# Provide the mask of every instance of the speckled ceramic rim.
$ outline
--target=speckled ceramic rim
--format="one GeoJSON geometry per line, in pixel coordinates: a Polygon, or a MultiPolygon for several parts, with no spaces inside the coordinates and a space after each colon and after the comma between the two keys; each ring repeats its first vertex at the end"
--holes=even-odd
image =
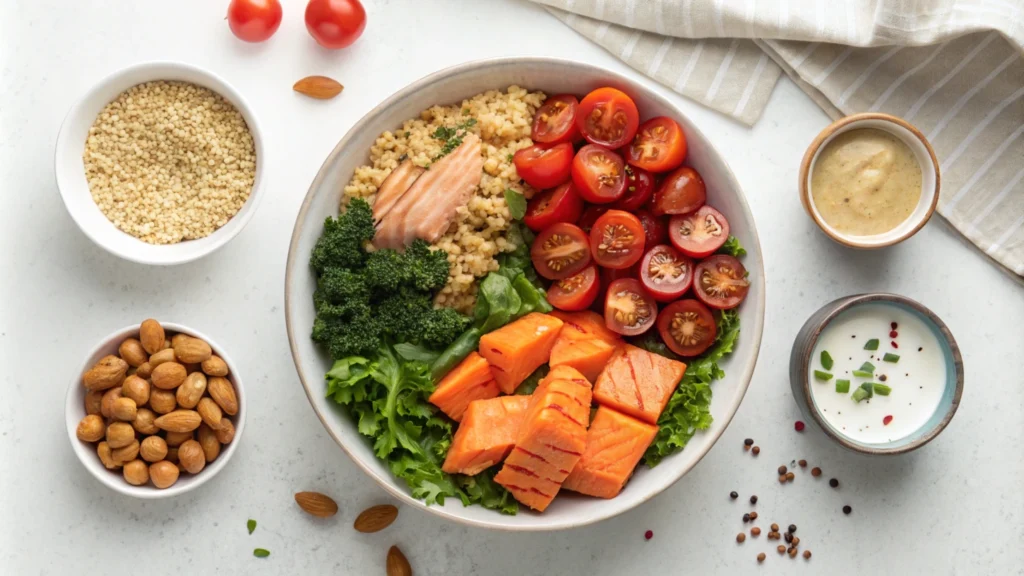
{"type": "Polygon", "coordinates": [[[809,413],[824,433],[845,448],[864,454],[873,455],[897,455],[913,451],[928,443],[942,432],[956,413],[962,396],[964,378],[963,361],[957,344],[952,334],[942,320],[928,308],[914,300],[899,295],[887,293],[869,293],[842,298],[825,305],[822,309],[833,308],[816,323],[807,338],[805,348],[800,355],[800,384],[809,413]],[[913,442],[896,448],[876,448],[853,442],[833,430],[824,420],[811,401],[810,378],[810,357],[820,335],[830,322],[844,312],[857,306],[875,302],[896,303],[912,308],[926,317],[936,326],[946,341],[951,353],[955,374],[955,389],[951,404],[941,421],[932,429],[913,442]]]}
{"type": "MultiPolygon", "coordinates": [[[[830,124],[817,135],[808,148],[802,160],[799,176],[799,189],[801,201],[806,211],[821,230],[833,240],[846,246],[862,249],[875,249],[890,246],[903,241],[917,233],[930,219],[936,209],[939,197],[941,182],[939,163],[932,147],[923,133],[905,120],[891,115],[878,113],[861,113],[844,117],[830,124]],[[931,166],[921,166],[922,170],[934,170],[935,183],[930,205],[920,221],[905,233],[883,242],[867,242],[856,236],[842,235],[826,224],[812,207],[812,201],[809,183],[810,169],[823,144],[836,132],[853,124],[866,121],[877,121],[888,122],[899,126],[910,132],[922,143],[930,158],[931,166]]],[[[888,131],[902,141],[905,134],[888,131]]]]}
{"type": "MultiPolygon", "coordinates": [[[[395,93],[369,112],[348,131],[326,159],[310,187],[297,216],[288,255],[285,282],[285,301],[286,327],[293,358],[300,379],[312,407],[327,432],[357,466],[394,497],[411,506],[462,524],[483,528],[518,532],[560,530],[586,526],[615,516],[629,509],[615,510],[567,525],[539,526],[511,526],[473,520],[451,514],[439,506],[426,506],[419,500],[412,498],[408,492],[395,487],[389,481],[361,463],[335,433],[313,401],[313,394],[322,394],[323,374],[306,375],[300,365],[297,338],[307,338],[308,334],[296,335],[291,317],[291,275],[298,258],[306,259],[309,255],[296,253],[306,215],[316,191],[325,177],[328,168],[343,151],[351,137],[363,129],[373,117],[383,114],[397,102],[452,75],[482,68],[507,67],[528,63],[560,65],[568,69],[586,69],[606,75],[610,82],[628,86],[637,85],[659,99],[681,116],[686,116],[677,106],[669,101],[656,89],[642,82],[590,64],[563,59],[536,57],[519,58],[500,58],[474,61],[443,69],[422,78],[395,93]]],[[[758,273],[752,275],[760,285],[759,299],[745,303],[754,306],[760,321],[748,332],[751,340],[743,345],[753,347],[754,355],[740,377],[740,393],[728,407],[727,416],[718,420],[722,425],[706,433],[711,436],[711,440],[689,468],[684,469],[673,481],[645,496],[636,506],[646,502],[674,484],[707,454],[724,432],[735,415],[748,389],[755,368],[761,342],[765,307],[764,273],[763,261],[758,263],[758,273]]],[[[737,193],[739,203],[745,213],[752,214],[741,188],[723,156],[722,164],[737,193]]],[[[761,254],[758,232],[755,227],[749,231],[749,236],[761,254]]],[[[693,128],[703,139],[708,140],[698,129],[693,128]]],[[[298,297],[309,298],[309,294],[302,294],[298,297]]]]}
{"type": "Polygon", "coordinates": [[[78,439],[76,433],[77,424],[85,416],[84,401],[85,392],[82,383],[82,375],[105,353],[116,353],[117,348],[125,338],[138,337],[140,324],[124,327],[104,337],[88,354],[71,379],[66,395],[65,404],[66,427],[73,451],[86,469],[102,484],[119,493],[141,499],[163,499],[176,496],[195,490],[210,480],[225,468],[237,449],[245,429],[247,398],[237,366],[218,344],[203,333],[176,323],[160,322],[166,330],[189,335],[206,341],[212,349],[214,354],[222,358],[229,368],[228,378],[235,387],[239,408],[237,414],[231,417],[235,427],[235,435],[231,443],[223,447],[217,459],[206,465],[200,473],[195,475],[182,475],[174,485],[165,489],[159,489],[152,485],[134,486],[127,483],[119,473],[104,469],[91,445],[78,439]]]}

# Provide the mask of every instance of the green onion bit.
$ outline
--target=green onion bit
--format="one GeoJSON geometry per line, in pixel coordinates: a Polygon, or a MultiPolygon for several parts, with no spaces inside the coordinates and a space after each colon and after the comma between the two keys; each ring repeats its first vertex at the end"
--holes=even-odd
{"type": "Polygon", "coordinates": [[[842,379],[837,379],[835,383],[837,393],[842,393],[844,394],[849,392],[850,386],[850,380],[842,379]]]}
{"type": "Polygon", "coordinates": [[[814,373],[815,379],[825,381],[829,380],[834,376],[831,374],[823,371],[815,370],[814,373]]]}
{"type": "Polygon", "coordinates": [[[878,349],[879,345],[879,339],[869,339],[865,344],[863,350],[869,350],[873,351],[878,349]]]}
{"type": "Polygon", "coordinates": [[[831,356],[828,351],[821,351],[820,358],[822,366],[825,370],[830,370],[833,368],[834,364],[833,358],[831,356]]]}

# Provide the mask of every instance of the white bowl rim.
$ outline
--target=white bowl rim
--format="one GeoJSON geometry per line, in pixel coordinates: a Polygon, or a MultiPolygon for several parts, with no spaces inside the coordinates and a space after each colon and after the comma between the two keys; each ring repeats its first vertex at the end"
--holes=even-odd
{"type": "MultiPolygon", "coordinates": [[[[679,116],[687,116],[663,94],[660,89],[643,80],[625,76],[593,64],[567,59],[547,57],[499,57],[471,61],[441,69],[425,76],[398,90],[367,113],[349,129],[326,158],[309,188],[298,213],[290,242],[285,274],[285,305],[286,327],[293,360],[301,383],[314,412],[327,432],[357,466],[390,494],[404,503],[463,525],[510,532],[528,532],[551,531],[587,526],[619,515],[648,501],[673,485],[701,461],[717,442],[734,417],[749,387],[758,358],[763,329],[766,303],[763,258],[757,264],[759,274],[754,275],[759,288],[758,297],[752,304],[756,306],[752,340],[748,345],[754,347],[751,361],[740,377],[740,393],[728,408],[728,416],[721,420],[722,427],[702,433],[712,436],[706,448],[699,452],[692,465],[660,489],[647,494],[631,508],[615,509],[567,524],[535,525],[524,526],[481,521],[451,513],[441,506],[428,506],[394,484],[394,478],[386,478],[367,467],[352,453],[334,431],[324,415],[317,408],[313,397],[314,391],[299,362],[298,340],[293,328],[290,307],[292,277],[302,228],[300,224],[304,220],[329,166],[340,156],[348,141],[375,117],[382,114],[398,101],[434,83],[454,74],[464,73],[484,68],[524,64],[561,65],[572,68],[585,68],[608,75],[609,79],[628,84],[637,84],[668,103],[679,116]]],[[[714,149],[721,160],[726,174],[738,193],[737,198],[743,212],[753,221],[753,215],[737,179],[722,155],[714,149]]],[[[755,225],[749,232],[752,241],[762,255],[758,233],[755,225]]],[[[694,125],[693,131],[710,144],[710,140],[694,125]]],[[[323,376],[318,374],[313,381],[321,384],[323,376]]]]}
{"type": "Polygon", "coordinates": [[[79,392],[84,389],[81,382],[83,373],[91,367],[90,360],[112,345],[139,332],[139,324],[123,327],[105,336],[90,351],[69,384],[65,401],[65,416],[67,432],[74,452],[83,466],[101,483],[114,491],[140,499],[155,500],[177,496],[198,488],[214,477],[225,467],[237,448],[245,428],[247,398],[236,365],[218,344],[201,332],[173,322],[160,322],[166,330],[185,334],[205,340],[217,355],[227,364],[239,403],[238,413],[234,417],[235,435],[231,443],[224,447],[216,460],[207,466],[198,474],[189,476],[187,483],[178,482],[166,489],[158,489],[151,485],[135,486],[128,484],[123,478],[103,468],[94,450],[87,450],[86,445],[93,445],[79,440],[76,434],[77,423],[85,416],[83,404],[79,399],[79,392]],[[90,457],[95,460],[94,465],[84,460],[90,457]]]}
{"type": "MultiPolygon", "coordinates": [[[[264,194],[260,193],[266,161],[261,129],[253,108],[240,92],[223,77],[207,69],[180,61],[168,60],[155,60],[133,64],[110,73],[95,83],[79,97],[66,113],[59,129],[54,150],[54,173],[58,191],[66,210],[79,228],[92,242],[109,253],[129,261],[141,264],[167,266],[187,263],[204,257],[220,249],[239,234],[256,212],[264,194]],[[122,78],[137,72],[151,70],[156,71],[174,69],[187,72],[222,85],[224,90],[206,87],[228,100],[243,116],[253,139],[256,158],[256,170],[253,185],[246,203],[229,221],[201,240],[211,238],[209,245],[200,250],[178,254],[176,248],[189,241],[163,245],[148,244],[117,229],[131,245],[145,252],[159,252],[161,256],[141,255],[117,242],[109,242],[99,237],[82,215],[72,205],[69,199],[71,183],[65,181],[61,167],[62,152],[68,145],[69,134],[66,129],[69,119],[83,113],[82,109],[94,94],[117,82],[122,78]],[[228,226],[237,219],[237,224],[228,226]]],[[[156,76],[140,82],[167,80],[156,76]]]]}

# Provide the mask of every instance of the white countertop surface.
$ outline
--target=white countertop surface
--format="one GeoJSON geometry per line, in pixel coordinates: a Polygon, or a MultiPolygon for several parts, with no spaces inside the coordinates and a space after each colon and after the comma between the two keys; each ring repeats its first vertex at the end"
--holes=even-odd
{"type": "Polygon", "coordinates": [[[470,529],[406,507],[386,532],[362,536],[350,528],[359,510],[389,498],[351,463],[323,430],[299,385],[283,330],[283,272],[292,224],[304,194],[324,158],[350,125],[387,95],[429,72],[467,60],[494,56],[545,55],[579,59],[634,74],[532,4],[521,1],[366,0],[369,27],[354,47],[334,54],[318,49],[305,31],[300,0],[285,0],[284,24],[268,43],[249,46],[233,39],[222,17],[228,0],[133,1],[4,0],[0,10],[0,341],[0,574],[383,574],[386,549],[398,543],[418,574],[1024,574],[1024,384],[1024,290],[935,219],[913,240],[881,252],[852,252],[831,242],[815,229],[797,201],[797,170],[806,145],[829,120],[792,82],[782,79],[761,122],[751,130],[678,97],[680,105],[725,154],[744,189],[757,220],[766,261],[768,310],[760,359],[746,400],[718,444],[697,467],[667,492],[627,514],[591,527],[554,534],[509,534],[470,529]],[[56,190],[52,166],[55,137],[66,110],[97,78],[122,67],[148,59],[178,59],[214,70],[247,96],[264,125],[268,167],[264,202],[247,228],[222,251],[193,264],[158,270],[121,261],[92,245],[67,216],[56,190]],[[168,501],[142,502],[114,494],[88,475],[69,448],[63,414],[65,389],[85,354],[104,334],[150,316],[191,325],[214,336],[244,368],[250,400],[248,426],[234,459],[219,477],[197,491],[168,501]],[[812,431],[794,433],[798,412],[786,382],[790,345],[799,326],[819,306],[842,295],[875,290],[893,291],[919,300],[943,317],[962,346],[967,381],[960,410],[944,434],[916,454],[890,459],[855,458],[812,431]],[[780,558],[764,533],[770,522],[797,524],[802,548],[814,552],[811,560],[780,558]],[[346,84],[344,95],[327,103],[294,95],[291,83],[308,74],[327,74],[346,84]],[[297,510],[291,494],[307,488],[334,495],[342,511],[328,522],[314,520],[297,510]],[[775,467],[802,457],[826,470],[817,482],[804,473],[786,487],[777,483],[775,467]],[[762,537],[735,544],[750,493],[757,493],[762,537]],[[748,435],[763,449],[757,460],[740,449],[748,435]],[[269,559],[253,558],[254,546],[271,550],[269,559]],[[260,522],[255,535],[245,532],[249,517],[260,522]],[[826,486],[833,475],[843,483],[837,491],[826,486]],[[763,550],[769,559],[759,567],[754,557],[763,550]]]}

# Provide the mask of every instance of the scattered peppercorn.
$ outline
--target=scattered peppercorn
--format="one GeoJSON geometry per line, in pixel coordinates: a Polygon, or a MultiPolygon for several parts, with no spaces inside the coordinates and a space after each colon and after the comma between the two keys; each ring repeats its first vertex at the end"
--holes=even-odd
{"type": "Polygon", "coordinates": [[[749,513],[750,520],[752,521],[757,519],[758,517],[758,515],[756,511],[753,511],[749,513]]]}
{"type": "Polygon", "coordinates": [[[797,421],[795,422],[794,427],[797,432],[801,432],[805,429],[805,425],[803,421],[797,421]]]}
{"type": "Polygon", "coordinates": [[[780,544],[780,545],[777,546],[777,550],[779,554],[785,554],[786,548],[785,546],[780,544]]]}
{"type": "Polygon", "coordinates": [[[795,558],[798,552],[796,548],[795,547],[791,547],[788,549],[788,553],[791,558],[795,558]]]}
{"type": "Polygon", "coordinates": [[[794,547],[798,546],[800,541],[799,537],[794,536],[792,539],[792,544],[794,547]]]}
{"type": "Polygon", "coordinates": [[[736,537],[736,542],[741,543],[745,541],[746,537],[745,533],[741,532],[739,533],[738,533],[736,537]]]}
{"type": "Polygon", "coordinates": [[[759,446],[754,446],[752,449],[752,451],[753,455],[757,456],[759,454],[760,450],[759,446]]]}
{"type": "Polygon", "coordinates": [[[758,498],[756,495],[752,495],[749,500],[751,504],[756,504],[758,500],[758,498]]]}
{"type": "Polygon", "coordinates": [[[791,543],[793,538],[792,534],[788,532],[786,533],[785,533],[783,537],[784,539],[787,543],[791,543]]]}
{"type": "Polygon", "coordinates": [[[777,478],[779,478],[779,483],[784,483],[786,482],[786,478],[785,475],[781,475],[777,478]]]}
{"type": "Polygon", "coordinates": [[[852,511],[852,507],[848,505],[844,505],[842,509],[843,513],[849,515],[852,511]]]}
{"type": "Polygon", "coordinates": [[[772,531],[777,532],[779,529],[779,527],[777,523],[772,523],[770,527],[772,531]]]}
{"type": "Polygon", "coordinates": [[[833,488],[837,488],[839,485],[839,481],[835,478],[833,478],[829,480],[829,485],[833,488]]]}
{"type": "Polygon", "coordinates": [[[745,451],[749,451],[751,447],[744,445],[743,450],[745,451]]]}
{"type": "Polygon", "coordinates": [[[761,563],[765,560],[766,556],[765,553],[762,552],[757,555],[757,560],[760,564],[761,563]]]}
{"type": "Polygon", "coordinates": [[[822,472],[820,468],[818,467],[814,467],[811,472],[812,476],[816,477],[820,476],[822,472]]]}
{"type": "Polygon", "coordinates": [[[772,532],[769,532],[768,537],[773,540],[779,540],[781,537],[780,533],[776,531],[772,532]]]}
{"type": "Polygon", "coordinates": [[[651,530],[647,530],[644,535],[645,539],[646,540],[650,540],[653,536],[653,531],[651,530]]]}
{"type": "Polygon", "coordinates": [[[761,532],[761,528],[754,526],[756,527],[751,528],[751,535],[755,537],[759,536],[761,532]]]}
{"type": "Polygon", "coordinates": [[[788,482],[789,481],[793,481],[795,478],[795,473],[791,472],[789,472],[785,475],[788,482]]]}
{"type": "Polygon", "coordinates": [[[778,469],[778,474],[781,475],[785,475],[787,472],[787,468],[785,465],[781,465],[778,469]]]}
{"type": "Polygon", "coordinates": [[[732,491],[731,493],[730,491],[730,498],[732,499],[736,499],[738,498],[738,494],[736,491],[732,491]]]}
{"type": "Polygon", "coordinates": [[[805,559],[810,559],[812,555],[811,552],[812,551],[806,550],[803,553],[804,560],[805,559]]]}
{"type": "Polygon", "coordinates": [[[742,518],[743,523],[748,523],[750,520],[750,515],[749,513],[745,513],[742,518]]]}
{"type": "Polygon", "coordinates": [[[746,438],[744,441],[744,445],[749,447],[753,445],[754,441],[752,438],[746,438]]]}
{"type": "Polygon", "coordinates": [[[898,333],[896,330],[892,330],[889,334],[890,338],[894,338],[898,337],[898,333]]]}
{"type": "Polygon", "coordinates": [[[796,532],[797,528],[798,527],[794,524],[790,524],[788,527],[788,532],[791,534],[796,532]]]}
{"type": "Polygon", "coordinates": [[[798,463],[801,468],[805,468],[807,464],[807,461],[802,459],[798,461],[798,463]]]}

